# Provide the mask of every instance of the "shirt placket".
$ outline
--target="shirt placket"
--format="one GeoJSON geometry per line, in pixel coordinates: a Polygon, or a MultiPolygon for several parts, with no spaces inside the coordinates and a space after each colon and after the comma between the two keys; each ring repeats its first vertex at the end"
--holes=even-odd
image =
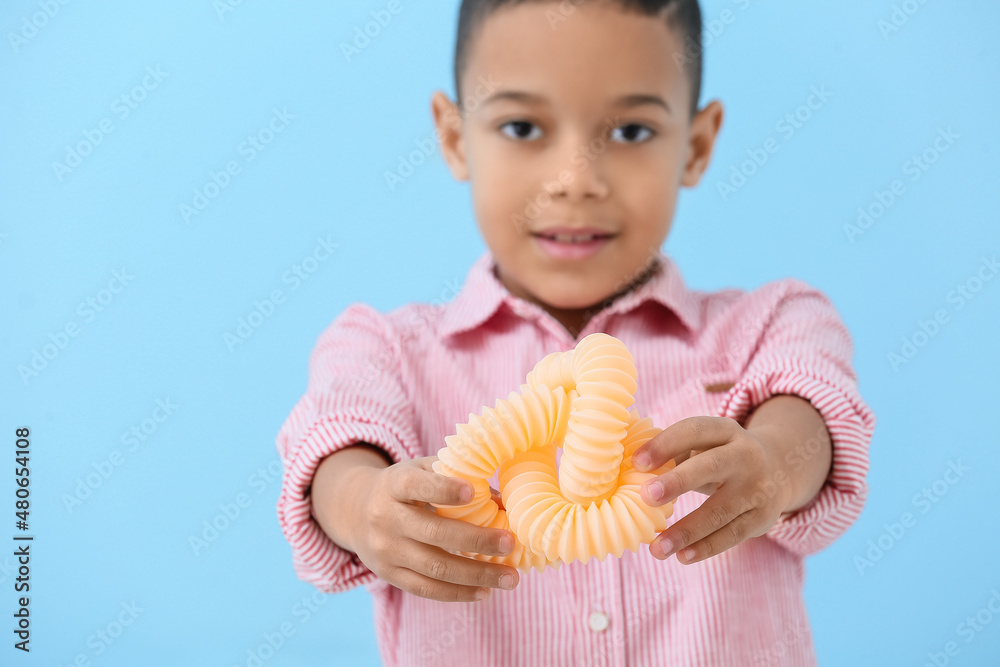
{"type": "Polygon", "coordinates": [[[584,659],[582,664],[594,667],[625,667],[624,634],[624,609],[620,588],[621,560],[609,554],[602,562],[592,559],[583,570],[586,582],[580,589],[581,616],[578,620],[582,628],[581,655],[584,659]]]}

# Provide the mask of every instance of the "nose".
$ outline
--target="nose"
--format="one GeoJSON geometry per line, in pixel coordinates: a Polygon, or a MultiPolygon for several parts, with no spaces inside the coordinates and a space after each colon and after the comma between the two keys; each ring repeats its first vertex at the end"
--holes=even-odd
{"type": "Polygon", "coordinates": [[[555,161],[557,178],[544,183],[545,189],[554,197],[564,197],[571,201],[580,201],[588,198],[602,199],[608,196],[610,189],[605,173],[604,154],[609,148],[607,139],[601,138],[593,138],[581,139],[578,134],[568,133],[565,139],[556,149],[556,157],[555,161]]]}

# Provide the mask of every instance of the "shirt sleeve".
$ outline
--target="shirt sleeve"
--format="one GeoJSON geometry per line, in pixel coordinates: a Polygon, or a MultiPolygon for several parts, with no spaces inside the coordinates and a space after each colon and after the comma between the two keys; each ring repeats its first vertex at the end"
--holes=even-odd
{"type": "Polygon", "coordinates": [[[320,336],[310,357],[307,390],[289,414],[276,437],[276,445],[284,467],[282,485],[277,505],[277,513],[282,532],[291,546],[294,571],[299,578],[328,593],[345,591],[360,585],[376,582],[377,577],[356,555],[333,542],[320,527],[312,513],[310,489],[313,477],[321,460],[332,453],[360,442],[370,443],[383,450],[394,463],[420,456],[412,404],[402,381],[399,340],[383,315],[366,304],[354,303],[344,310],[320,336]]]}
{"type": "MultiPolygon", "coordinates": [[[[807,399],[822,416],[832,441],[832,467],[821,489],[806,506],[779,519],[765,535],[797,555],[806,556],[826,548],[852,525],[860,514],[868,493],[866,478],[869,467],[869,447],[875,424],[875,416],[859,394],[856,376],[851,365],[853,346],[849,333],[831,302],[823,293],[801,281],[788,279],[779,283],[786,288],[766,323],[745,371],[723,400],[720,415],[735,419],[742,425],[752,410],[775,394],[791,394],[807,399]]],[[[819,440],[810,438],[787,458],[793,471],[804,464],[815,450],[819,440]]]]}

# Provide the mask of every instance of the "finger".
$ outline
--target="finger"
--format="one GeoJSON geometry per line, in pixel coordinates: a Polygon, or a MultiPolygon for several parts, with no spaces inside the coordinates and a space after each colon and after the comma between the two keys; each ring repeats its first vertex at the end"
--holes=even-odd
{"type": "Polygon", "coordinates": [[[410,553],[407,559],[407,567],[434,580],[474,587],[500,588],[513,589],[518,582],[518,573],[516,568],[501,564],[485,562],[460,555],[453,554],[432,545],[413,542],[410,546],[410,553]]]}
{"type": "Polygon", "coordinates": [[[424,544],[428,544],[447,550],[481,554],[489,556],[505,556],[513,550],[515,543],[515,537],[511,532],[503,529],[481,527],[460,519],[441,516],[435,513],[419,511],[419,515],[403,523],[402,531],[405,536],[424,544]]]}
{"type": "Polygon", "coordinates": [[[400,501],[414,503],[434,503],[442,505],[463,505],[472,500],[474,489],[471,483],[463,479],[439,474],[430,469],[430,463],[427,459],[434,460],[434,456],[416,460],[416,466],[403,469],[391,480],[388,491],[392,497],[400,501]]]}
{"type": "Polygon", "coordinates": [[[678,554],[678,562],[685,564],[691,564],[719,554],[735,546],[748,538],[762,534],[759,530],[761,520],[758,516],[758,512],[749,511],[740,515],[721,529],[690,545],[678,554]]]}
{"type": "Polygon", "coordinates": [[[751,509],[749,503],[740,501],[735,495],[722,492],[709,497],[701,506],[666,529],[650,545],[650,553],[659,559],[665,559],[671,555],[691,546],[722,530],[751,509]]]}
{"type": "Polygon", "coordinates": [[[697,416],[683,419],[673,424],[656,435],[637,449],[633,454],[633,466],[640,471],[648,471],[658,468],[672,458],[679,463],[693,450],[702,452],[729,442],[738,433],[739,425],[734,419],[721,417],[697,416]]]}
{"type": "Polygon", "coordinates": [[[672,501],[684,493],[700,489],[718,482],[724,482],[737,468],[736,454],[730,449],[720,447],[707,450],[689,458],[669,471],[648,480],[640,487],[640,495],[648,505],[659,506],[672,501]]]}
{"type": "Polygon", "coordinates": [[[400,567],[395,569],[386,581],[414,595],[425,598],[450,602],[472,602],[488,598],[491,590],[487,587],[472,587],[435,580],[405,567],[400,567]]]}
{"type": "Polygon", "coordinates": [[[502,494],[496,490],[491,487],[491,497],[493,501],[497,504],[500,510],[506,510],[502,500],[502,494]]]}

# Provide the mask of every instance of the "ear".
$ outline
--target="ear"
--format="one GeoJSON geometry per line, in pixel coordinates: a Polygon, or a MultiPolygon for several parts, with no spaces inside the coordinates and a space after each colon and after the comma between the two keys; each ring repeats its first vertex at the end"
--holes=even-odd
{"type": "Polygon", "coordinates": [[[468,180],[469,176],[465,150],[465,143],[462,130],[463,122],[457,107],[442,91],[438,90],[432,95],[431,106],[438,139],[443,156],[454,178],[459,181],[468,180]]]}
{"type": "Polygon", "coordinates": [[[681,181],[682,186],[693,187],[697,185],[708,166],[723,117],[723,108],[720,102],[714,100],[696,113],[691,123],[688,145],[688,154],[681,181]]]}

